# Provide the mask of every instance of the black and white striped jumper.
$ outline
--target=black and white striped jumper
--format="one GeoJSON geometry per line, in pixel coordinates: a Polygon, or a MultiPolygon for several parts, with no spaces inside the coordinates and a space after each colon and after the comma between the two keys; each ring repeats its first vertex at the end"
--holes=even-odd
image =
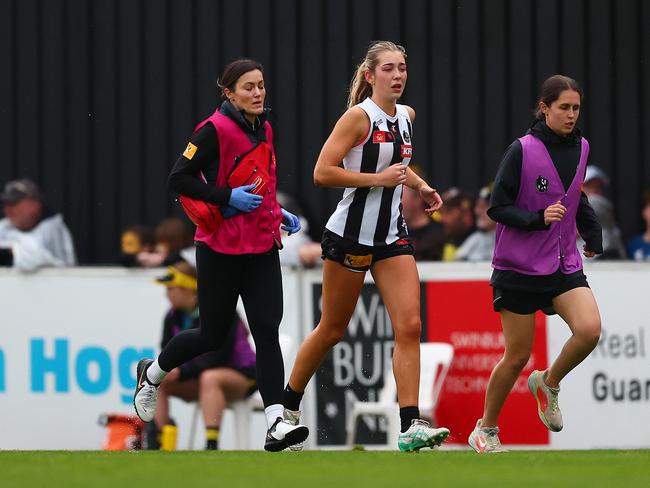
{"type": "MultiPolygon", "coordinates": [[[[326,224],[327,229],[337,235],[366,246],[386,246],[408,235],[406,224],[401,214],[402,184],[392,188],[379,187],[365,188],[345,188],[342,199],[326,224]]],[[[412,126],[406,106],[397,104],[395,116],[389,116],[369,98],[356,105],[365,111],[370,121],[370,129],[364,140],[350,150],[343,160],[343,166],[347,170],[365,173],[378,173],[391,165],[401,163],[408,165],[412,154],[412,126]]]]}

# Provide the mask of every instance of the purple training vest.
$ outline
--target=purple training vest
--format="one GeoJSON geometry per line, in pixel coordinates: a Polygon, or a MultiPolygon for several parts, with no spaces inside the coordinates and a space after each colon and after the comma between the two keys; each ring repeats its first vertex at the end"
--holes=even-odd
{"type": "MultiPolygon", "coordinates": [[[[279,231],[282,218],[281,209],[276,197],[276,162],[272,128],[267,120],[265,126],[267,140],[272,152],[272,160],[269,170],[270,179],[268,183],[267,192],[263,197],[263,201],[257,209],[248,213],[240,213],[233,217],[225,219],[216,231],[210,235],[197,228],[194,240],[203,242],[216,252],[233,255],[250,254],[260,254],[271,250],[276,242],[281,249],[281,239],[279,231]]],[[[216,129],[220,152],[219,167],[216,186],[223,188],[227,187],[227,179],[235,163],[235,158],[252,149],[253,145],[240,127],[231,119],[217,110],[212,116],[197,125],[195,132],[207,123],[212,123],[216,129]]]]}
{"type": "Polygon", "coordinates": [[[551,224],[549,229],[534,231],[523,230],[497,223],[495,249],[492,264],[495,269],[513,271],[527,275],[548,275],[554,273],[559,267],[565,275],[582,269],[582,260],[576,245],[577,232],[576,217],[590,144],[582,137],[580,158],[575,176],[569,188],[565,191],[562,181],[548,152],[542,141],[529,134],[519,139],[522,149],[522,167],[519,193],[515,202],[516,206],[532,212],[537,212],[559,201],[566,207],[567,211],[562,220],[551,224]]]}

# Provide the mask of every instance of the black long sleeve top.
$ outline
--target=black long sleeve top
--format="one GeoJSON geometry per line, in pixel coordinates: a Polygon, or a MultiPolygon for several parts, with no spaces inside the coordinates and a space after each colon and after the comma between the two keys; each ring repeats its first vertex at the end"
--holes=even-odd
{"type": "MultiPolygon", "coordinates": [[[[522,148],[519,140],[515,140],[507,149],[499,166],[493,187],[488,215],[496,222],[523,230],[543,230],[551,228],[544,223],[543,208],[535,212],[529,211],[515,205],[520,185],[522,161],[522,148]]],[[[532,134],[543,142],[555,166],[565,188],[570,186],[575,176],[581,152],[581,134],[577,127],[569,136],[563,137],[553,132],[544,121],[537,120],[526,133],[532,134]]],[[[493,270],[491,284],[495,287],[543,292],[553,290],[566,276],[558,269],[554,274],[543,276],[530,276],[507,270],[493,270]]],[[[576,223],[579,233],[585,241],[588,250],[602,254],[602,228],[584,192],[582,192],[576,218],[576,223]]],[[[569,276],[580,275],[583,271],[579,271],[569,276]]]]}

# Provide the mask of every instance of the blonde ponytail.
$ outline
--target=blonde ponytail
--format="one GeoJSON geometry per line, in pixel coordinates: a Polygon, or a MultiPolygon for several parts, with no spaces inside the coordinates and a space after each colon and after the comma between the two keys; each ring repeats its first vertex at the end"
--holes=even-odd
{"type": "Polygon", "coordinates": [[[406,60],[406,56],[405,48],[390,41],[374,41],[369,47],[363,62],[358,67],[351,81],[348,100],[347,107],[350,108],[356,105],[372,95],[372,86],[366,81],[365,74],[368,71],[374,71],[377,65],[379,54],[385,51],[397,51],[402,53],[406,60]]]}

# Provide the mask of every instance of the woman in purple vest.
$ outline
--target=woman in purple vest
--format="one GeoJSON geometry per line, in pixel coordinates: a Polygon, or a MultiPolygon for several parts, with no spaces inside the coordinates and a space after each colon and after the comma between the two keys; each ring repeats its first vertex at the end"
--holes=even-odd
{"type": "Polygon", "coordinates": [[[506,347],[504,356],[493,370],[487,388],[484,413],[469,438],[469,444],[479,453],[503,451],[498,436],[497,420],[505,400],[530,357],[535,333],[535,311],[540,310],[548,315],[557,313],[567,322],[572,335],[550,368],[544,371],[533,371],[528,379],[528,386],[537,403],[539,418],[550,431],[558,432],[563,426],[558,400],[560,381],[589,355],[599,341],[601,324],[598,307],[582,269],[582,259],[576,245],[576,232],[579,231],[585,242],[583,253],[587,258],[602,253],[602,231],[586,196],[581,190],[590,147],[576,126],[582,102],[582,90],[573,79],[556,74],[543,82],[535,121],[526,134],[511,144],[504,156],[497,173],[488,214],[497,224],[492,280],[494,310],[500,312],[506,347]]]}
{"type": "Polygon", "coordinates": [[[184,331],[172,338],[155,361],[144,359],[138,363],[134,406],[141,420],[150,421],[154,416],[158,385],[170,371],[200,354],[217,349],[225,342],[233,325],[238,298],[241,296],[257,350],[257,383],[264,402],[268,426],[265,450],[278,451],[303,441],[308,435],[307,427],[284,421],[282,400],[284,379],[284,367],[279,341],[278,330],[283,311],[282,283],[278,252],[281,247],[280,226],[290,234],[301,230],[298,218],[280,207],[276,198],[276,162],[272,129],[264,103],[266,93],[262,65],[254,60],[240,59],[229,64],[218,81],[223,102],[216,112],[197,126],[184,153],[180,156],[170,174],[169,185],[173,191],[183,196],[221,206],[224,220],[211,234],[198,228],[195,236],[197,264],[199,305],[201,320],[201,328],[184,331]],[[253,193],[255,185],[230,188],[227,181],[240,157],[261,145],[267,146],[268,161],[266,189],[260,196],[253,193]]]}

